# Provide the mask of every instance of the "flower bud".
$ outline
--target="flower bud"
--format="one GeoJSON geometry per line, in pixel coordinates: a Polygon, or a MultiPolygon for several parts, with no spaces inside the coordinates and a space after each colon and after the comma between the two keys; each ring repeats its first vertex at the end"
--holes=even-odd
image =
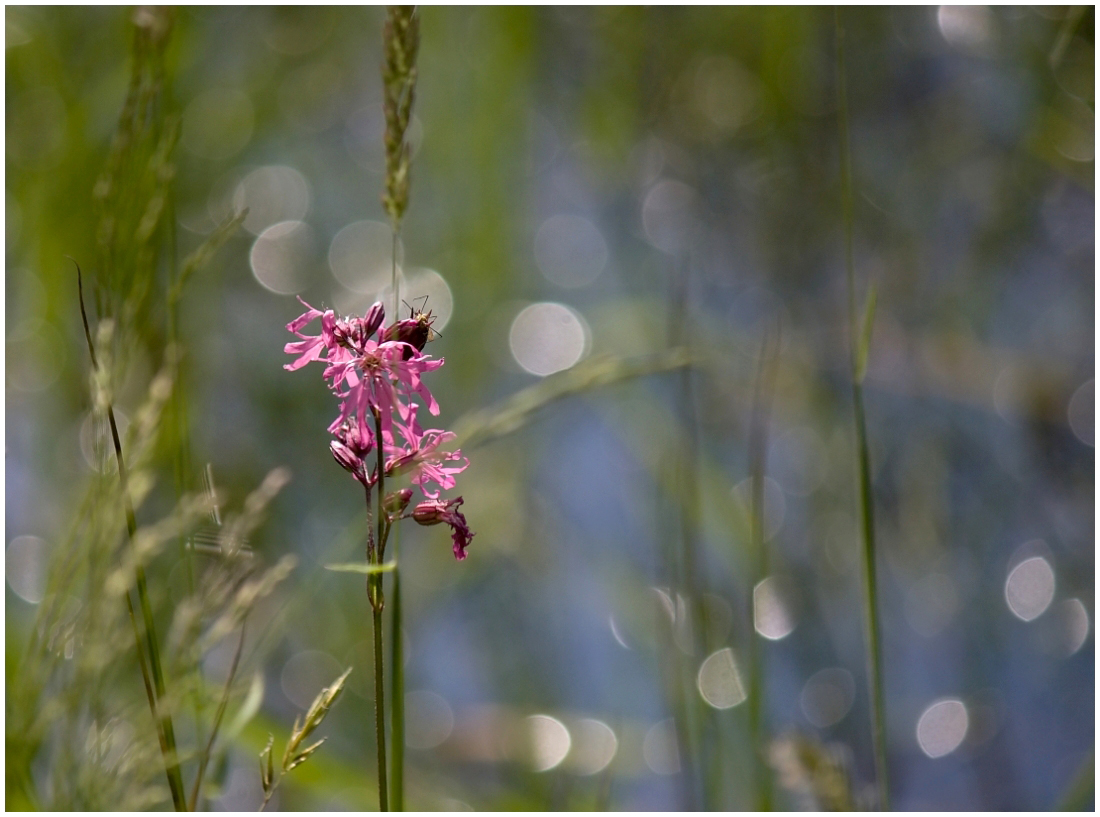
{"type": "Polygon", "coordinates": [[[412,498],[413,492],[411,488],[406,488],[388,494],[385,498],[383,506],[386,512],[392,516],[396,516],[402,514],[412,498]]]}
{"type": "Polygon", "coordinates": [[[446,522],[451,528],[454,557],[458,560],[466,559],[466,550],[474,535],[470,530],[464,516],[458,509],[463,503],[463,497],[459,497],[449,500],[427,500],[418,504],[414,510],[412,516],[419,524],[428,526],[446,522]]]}
{"type": "Polygon", "coordinates": [[[343,443],[338,440],[333,440],[330,444],[330,450],[337,463],[346,470],[354,475],[359,476],[363,471],[363,464],[362,460],[353,450],[343,443]]]}
{"type": "Polygon", "coordinates": [[[425,500],[417,505],[413,511],[412,517],[417,523],[427,526],[434,525],[444,521],[447,510],[448,504],[445,500],[425,500]]]}
{"type": "Polygon", "coordinates": [[[363,327],[364,337],[368,338],[376,332],[382,324],[384,320],[384,308],[381,301],[377,301],[367,311],[363,319],[363,327]]]}

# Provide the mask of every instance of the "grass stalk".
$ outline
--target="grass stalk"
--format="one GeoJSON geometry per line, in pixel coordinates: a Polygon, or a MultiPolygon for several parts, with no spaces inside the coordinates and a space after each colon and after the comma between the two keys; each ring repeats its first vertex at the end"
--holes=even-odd
{"type": "Polygon", "coordinates": [[[849,113],[845,73],[844,33],[840,20],[840,11],[838,7],[834,11],[837,44],[836,67],[838,98],[838,116],[842,177],[842,211],[844,235],[852,382],[857,462],[860,528],[862,545],[861,554],[865,634],[871,703],[871,725],[879,809],[890,811],[886,743],[886,726],[880,628],[878,616],[875,534],[870,460],[862,392],[862,382],[870,337],[869,324],[874,297],[869,298],[864,330],[859,332],[856,302],[853,242],[854,225],[853,180],[849,126],[849,113]]]}
{"type": "Polygon", "coordinates": [[[226,680],[221,698],[211,728],[209,739],[200,757],[199,766],[192,789],[189,804],[189,811],[195,811],[197,807],[203,778],[211,757],[216,739],[230,696],[232,685],[236,677],[245,639],[245,627],[242,622],[240,635],[229,673],[226,680]]]}
{"type": "MultiPolygon", "coordinates": [[[[147,697],[157,730],[174,807],[178,812],[187,810],[171,715],[161,710],[159,705],[165,696],[165,689],[159,651],[144,570],[139,564],[134,571],[145,631],[145,647],[148,651],[148,662],[145,655],[132,601],[128,591],[126,595],[128,612],[134,632],[139,664],[147,697]]],[[[127,473],[112,403],[108,401],[107,412],[118,467],[121,493],[125,511],[128,537],[132,546],[136,533],[136,519],[129,493],[127,473]]],[[[97,372],[99,368],[83,298],[82,274],[78,263],[78,296],[83,326],[93,368],[97,372]]]]}

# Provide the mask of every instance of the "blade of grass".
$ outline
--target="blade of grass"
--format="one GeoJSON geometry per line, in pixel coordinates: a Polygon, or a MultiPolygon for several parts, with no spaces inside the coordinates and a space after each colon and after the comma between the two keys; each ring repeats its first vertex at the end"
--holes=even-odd
{"type": "MultiPolygon", "coordinates": [[[[136,582],[145,627],[146,647],[149,652],[147,665],[133,605],[128,591],[126,595],[129,616],[134,630],[137,651],[148,701],[157,729],[167,776],[174,806],[177,811],[186,811],[187,809],[171,717],[169,713],[159,711],[158,703],[165,695],[159,652],[143,568],[139,565],[136,569],[136,582]]],[[[136,519],[129,494],[126,469],[112,404],[108,402],[107,411],[119,473],[120,487],[125,510],[128,536],[132,545],[136,532],[136,519]]],[[[93,369],[99,369],[83,299],[82,275],[79,264],[71,258],[76,266],[78,275],[78,296],[83,326],[93,369]]]]}
{"type": "Polygon", "coordinates": [[[837,46],[836,51],[836,72],[838,95],[838,120],[842,173],[842,207],[846,277],[847,282],[852,386],[856,438],[859,506],[862,547],[863,599],[868,672],[871,702],[871,722],[879,808],[885,811],[890,810],[885,730],[886,726],[880,631],[878,612],[875,534],[873,512],[873,495],[860,372],[860,339],[857,326],[853,240],[854,225],[853,186],[847,91],[845,73],[844,33],[840,20],[840,9],[835,7],[834,14],[837,46]]]}
{"type": "Polygon", "coordinates": [[[196,811],[204,773],[209,763],[217,736],[230,696],[232,685],[235,679],[245,640],[245,627],[242,622],[240,635],[232,663],[215,716],[208,741],[200,756],[199,767],[194,781],[189,804],[189,811],[196,811]]]}

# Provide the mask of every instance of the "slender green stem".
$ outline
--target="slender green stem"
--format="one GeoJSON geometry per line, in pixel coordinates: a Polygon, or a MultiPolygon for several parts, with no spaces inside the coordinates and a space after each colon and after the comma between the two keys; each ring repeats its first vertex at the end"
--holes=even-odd
{"type": "Polygon", "coordinates": [[[400,302],[399,285],[397,271],[397,259],[399,243],[399,224],[394,224],[392,231],[391,273],[393,296],[393,308],[392,319],[396,321],[398,314],[400,302]]]}
{"type": "MultiPolygon", "coordinates": [[[[392,810],[404,811],[403,789],[404,727],[403,658],[403,645],[401,631],[401,597],[399,565],[393,571],[391,627],[391,721],[392,755],[391,765],[392,783],[392,810]]],[[[400,299],[397,265],[400,222],[393,225],[391,269],[393,296],[393,319],[397,318],[400,299]]],[[[395,559],[399,543],[399,527],[394,541],[395,559]]],[[[382,474],[381,464],[378,469],[382,474]]]]}
{"type": "MultiPolygon", "coordinates": [[[[170,713],[160,710],[160,703],[166,695],[155,630],[143,567],[138,565],[134,572],[145,629],[146,647],[149,652],[147,665],[132,601],[127,591],[126,597],[128,612],[134,631],[139,663],[150,708],[157,726],[158,736],[174,806],[177,811],[186,811],[187,807],[170,713]]],[[[124,505],[129,540],[132,545],[136,534],[136,519],[128,488],[128,477],[112,404],[108,402],[107,411],[120,479],[120,490],[124,505]]],[[[78,292],[83,326],[93,368],[98,371],[99,366],[90,332],[90,328],[83,300],[82,273],[74,259],[78,274],[78,292]]]]}
{"type": "MultiPolygon", "coordinates": [[[[387,784],[384,692],[383,636],[382,609],[378,605],[372,610],[373,630],[375,697],[375,718],[378,772],[379,803],[380,811],[389,811],[387,784]]],[[[376,591],[377,597],[381,600],[381,586],[376,591]]],[[[368,580],[377,580],[381,584],[380,577],[372,577],[368,580]]]]}
{"type": "MultiPolygon", "coordinates": [[[[381,573],[368,576],[368,594],[371,599],[373,631],[375,694],[375,723],[378,771],[379,805],[381,811],[389,811],[388,803],[385,722],[383,639],[382,613],[384,608],[384,599],[381,573]]],[[[378,506],[377,523],[377,543],[373,551],[375,563],[383,563],[388,525],[384,484],[385,476],[384,449],[380,413],[375,409],[374,420],[376,437],[378,506]]]]}
{"type": "MultiPolygon", "coordinates": [[[[392,746],[391,769],[391,806],[394,811],[404,811],[403,788],[403,769],[405,733],[404,723],[403,642],[401,630],[402,622],[402,603],[400,579],[400,565],[393,570],[391,628],[391,734],[392,746]]],[[[394,560],[397,561],[399,541],[399,526],[394,531],[394,560]]]]}
{"type": "Polygon", "coordinates": [[[871,700],[871,718],[879,807],[885,811],[890,810],[886,742],[886,724],[880,629],[878,617],[875,535],[870,461],[859,367],[859,336],[856,304],[853,244],[854,222],[853,185],[848,104],[845,74],[844,32],[840,22],[840,10],[836,8],[834,14],[837,42],[836,67],[839,109],[838,116],[842,170],[842,209],[844,229],[853,397],[857,455],[858,486],[862,548],[863,599],[868,672],[871,700]]]}
{"type": "Polygon", "coordinates": [[[193,785],[188,810],[196,811],[203,778],[211,757],[218,732],[220,728],[229,699],[233,683],[235,679],[245,640],[245,626],[243,622],[239,639],[232,663],[214,719],[208,741],[200,759],[199,767],[193,785]]]}

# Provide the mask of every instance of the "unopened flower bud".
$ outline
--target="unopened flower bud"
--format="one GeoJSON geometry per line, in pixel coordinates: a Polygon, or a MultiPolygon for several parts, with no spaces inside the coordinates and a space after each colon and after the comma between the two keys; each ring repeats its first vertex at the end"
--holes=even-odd
{"type": "Polygon", "coordinates": [[[353,450],[343,443],[338,440],[333,440],[330,444],[330,450],[337,463],[341,465],[344,469],[357,476],[361,474],[363,470],[363,463],[361,459],[353,450]]]}
{"type": "Polygon", "coordinates": [[[412,497],[413,491],[409,488],[405,488],[388,494],[385,498],[384,503],[384,508],[387,513],[393,516],[397,516],[404,512],[412,497]]]}
{"type": "Polygon", "coordinates": [[[384,320],[384,308],[381,301],[377,301],[367,311],[363,319],[363,327],[364,337],[368,338],[376,332],[382,324],[384,320]]]}
{"type": "Polygon", "coordinates": [[[412,514],[413,518],[417,523],[427,526],[434,525],[444,521],[448,506],[448,502],[441,500],[425,500],[417,505],[414,509],[412,514]]]}

